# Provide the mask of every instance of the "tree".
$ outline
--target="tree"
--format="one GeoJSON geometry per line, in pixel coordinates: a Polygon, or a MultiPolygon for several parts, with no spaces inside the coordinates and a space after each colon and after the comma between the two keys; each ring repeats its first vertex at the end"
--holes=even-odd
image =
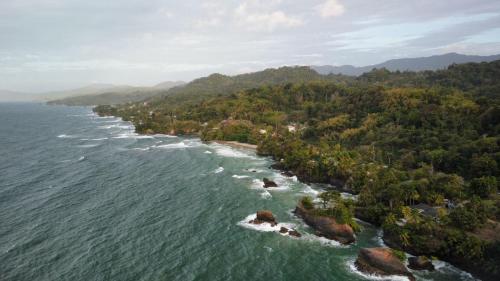
{"type": "Polygon", "coordinates": [[[473,179],[470,184],[470,192],[474,195],[475,195],[479,196],[483,198],[487,198],[493,194],[497,193],[497,180],[495,177],[491,176],[484,176],[482,177],[473,179]]]}

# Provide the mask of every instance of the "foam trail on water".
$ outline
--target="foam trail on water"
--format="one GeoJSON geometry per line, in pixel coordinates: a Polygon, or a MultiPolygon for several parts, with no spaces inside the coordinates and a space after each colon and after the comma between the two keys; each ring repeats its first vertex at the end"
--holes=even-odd
{"type": "Polygon", "coordinates": [[[261,197],[264,199],[268,199],[272,198],[271,192],[270,194],[267,190],[261,193],[261,197]]]}
{"type": "Polygon", "coordinates": [[[354,260],[351,260],[347,261],[347,267],[349,271],[358,275],[366,279],[371,280],[386,281],[384,280],[391,281],[409,281],[409,278],[405,276],[396,275],[382,276],[372,274],[368,274],[360,271],[356,266],[354,260]]]}
{"type": "Polygon", "coordinates": [[[217,154],[220,156],[235,158],[244,158],[257,159],[256,157],[246,153],[241,150],[238,150],[231,147],[218,144],[210,144],[210,146],[214,148],[217,154]]]}
{"type": "Polygon", "coordinates": [[[217,168],[214,172],[216,174],[220,173],[224,171],[224,168],[222,167],[217,168]]]}
{"type": "Polygon", "coordinates": [[[248,177],[250,176],[243,175],[234,175],[231,177],[238,179],[250,178],[248,177]]]}

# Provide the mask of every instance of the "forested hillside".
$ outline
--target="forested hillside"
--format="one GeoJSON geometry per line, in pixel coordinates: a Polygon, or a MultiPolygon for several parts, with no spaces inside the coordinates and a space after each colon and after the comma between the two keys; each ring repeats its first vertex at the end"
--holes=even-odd
{"type": "Polygon", "coordinates": [[[242,78],[235,79],[217,75],[206,78],[214,83],[208,88],[192,86],[180,102],[172,103],[173,99],[167,97],[143,103],[128,104],[120,107],[100,106],[94,110],[100,114],[120,116],[134,123],[139,133],[195,134],[206,140],[229,140],[258,144],[258,153],[275,158],[279,168],[293,171],[301,180],[330,184],[359,195],[359,199],[353,207],[353,212],[361,219],[383,226],[385,242],[393,247],[411,252],[446,259],[484,279],[493,280],[500,274],[500,239],[497,231],[500,218],[500,203],[498,191],[500,152],[500,60],[489,63],[454,65],[447,70],[419,72],[390,72],[384,69],[371,71],[356,79],[340,76],[321,76],[302,69],[308,76],[296,78],[294,83],[267,76],[259,81],[269,85],[259,86],[242,78]],[[415,207],[419,204],[431,210],[432,215],[419,213],[415,207]]]}

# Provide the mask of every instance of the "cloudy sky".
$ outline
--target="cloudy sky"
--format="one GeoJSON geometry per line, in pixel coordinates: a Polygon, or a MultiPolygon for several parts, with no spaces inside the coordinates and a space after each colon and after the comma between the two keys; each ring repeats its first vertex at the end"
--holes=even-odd
{"type": "Polygon", "coordinates": [[[149,85],[168,80],[188,80],[215,72],[234,74],[284,65],[340,64],[367,65],[398,57],[413,57],[455,52],[469,54],[488,55],[500,53],[500,1],[495,0],[287,0],[34,0],[1,0],[0,5],[0,89],[34,92],[77,87],[92,83],[105,83],[139,85],[149,85]]]}

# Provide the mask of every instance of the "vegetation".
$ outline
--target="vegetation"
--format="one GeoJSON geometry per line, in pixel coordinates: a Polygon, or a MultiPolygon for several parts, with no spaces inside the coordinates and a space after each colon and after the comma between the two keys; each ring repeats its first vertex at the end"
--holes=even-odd
{"type": "MultiPolygon", "coordinates": [[[[483,278],[490,279],[500,273],[498,237],[493,239],[480,239],[472,233],[482,228],[487,220],[498,221],[500,201],[497,193],[499,176],[500,148],[500,60],[490,63],[454,65],[447,70],[418,72],[390,72],[384,69],[371,71],[355,79],[341,76],[304,75],[305,69],[268,70],[264,76],[269,78],[246,83],[244,79],[219,76],[206,78],[214,83],[203,96],[204,89],[188,85],[191,92],[181,101],[169,97],[117,107],[102,106],[95,109],[99,114],[120,116],[134,122],[138,131],[144,133],[198,134],[203,140],[231,140],[258,144],[258,154],[272,156],[284,169],[291,170],[302,180],[344,186],[360,196],[357,202],[341,200],[336,193],[321,194],[322,206],[315,211],[353,225],[353,214],[363,219],[383,226],[386,240],[396,247],[415,253],[447,259],[483,278]],[[298,71],[305,81],[279,79],[284,73],[298,71]],[[421,214],[417,206],[425,206],[426,210],[421,214]]],[[[315,208],[310,199],[302,199],[304,207],[315,208]]]]}

